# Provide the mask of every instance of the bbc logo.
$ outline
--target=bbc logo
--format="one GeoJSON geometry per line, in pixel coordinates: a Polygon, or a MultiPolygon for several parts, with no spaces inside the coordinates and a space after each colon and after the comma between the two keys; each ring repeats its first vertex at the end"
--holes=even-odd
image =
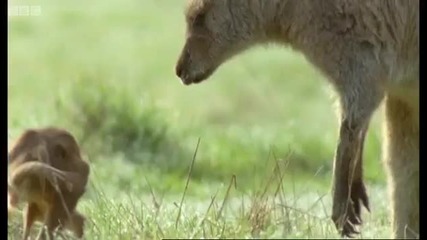
{"type": "Polygon", "coordinates": [[[40,16],[41,14],[41,6],[37,5],[14,5],[12,6],[8,6],[8,16],[40,16]]]}

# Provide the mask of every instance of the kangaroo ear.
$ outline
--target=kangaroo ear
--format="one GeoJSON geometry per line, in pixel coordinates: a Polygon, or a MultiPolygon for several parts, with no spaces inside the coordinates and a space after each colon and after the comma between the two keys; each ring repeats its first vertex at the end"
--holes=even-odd
{"type": "Polygon", "coordinates": [[[190,23],[196,25],[201,25],[204,21],[205,16],[208,11],[212,6],[213,5],[213,1],[199,1],[191,0],[187,2],[186,11],[186,15],[190,23]]]}

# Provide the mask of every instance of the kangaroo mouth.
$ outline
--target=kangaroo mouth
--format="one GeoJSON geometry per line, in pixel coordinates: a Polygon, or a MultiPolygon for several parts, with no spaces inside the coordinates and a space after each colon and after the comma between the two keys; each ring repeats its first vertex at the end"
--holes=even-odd
{"type": "Polygon", "coordinates": [[[191,74],[187,74],[184,72],[180,73],[182,74],[177,74],[183,84],[186,85],[197,84],[202,82],[210,77],[216,69],[216,67],[214,68],[208,69],[202,72],[199,72],[191,74]]]}

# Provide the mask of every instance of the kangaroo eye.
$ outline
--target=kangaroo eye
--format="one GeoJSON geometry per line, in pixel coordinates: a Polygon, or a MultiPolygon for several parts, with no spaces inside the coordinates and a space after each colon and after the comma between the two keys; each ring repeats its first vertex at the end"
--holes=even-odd
{"type": "Polygon", "coordinates": [[[205,16],[207,16],[203,13],[200,14],[197,15],[197,17],[196,15],[193,21],[193,25],[196,26],[203,26],[205,21],[205,16]]]}

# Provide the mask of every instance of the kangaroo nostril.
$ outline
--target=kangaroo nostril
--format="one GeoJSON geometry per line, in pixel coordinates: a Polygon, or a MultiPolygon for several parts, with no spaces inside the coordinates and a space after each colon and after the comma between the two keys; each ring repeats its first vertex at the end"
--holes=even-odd
{"type": "Polygon", "coordinates": [[[183,71],[182,64],[178,63],[175,69],[176,75],[179,77],[181,77],[183,71]]]}
{"type": "Polygon", "coordinates": [[[188,67],[191,62],[189,50],[187,46],[185,46],[182,51],[178,61],[175,68],[175,72],[178,77],[183,78],[186,73],[188,67]]]}

